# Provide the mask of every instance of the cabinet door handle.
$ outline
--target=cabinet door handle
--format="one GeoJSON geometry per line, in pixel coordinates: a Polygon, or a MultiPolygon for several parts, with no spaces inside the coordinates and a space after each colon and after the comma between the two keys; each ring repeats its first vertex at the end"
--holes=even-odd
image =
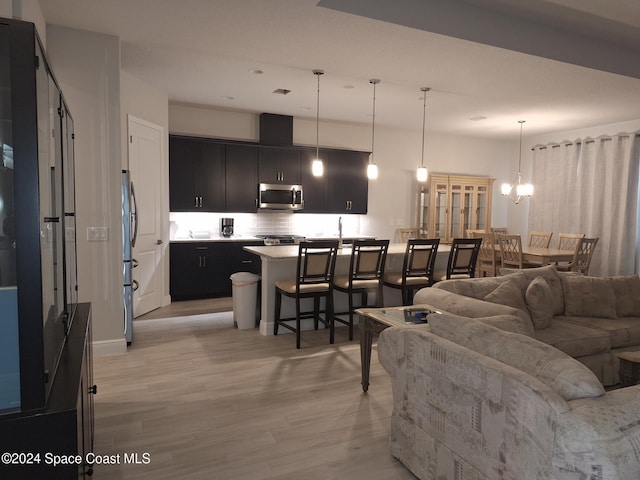
{"type": "Polygon", "coordinates": [[[250,264],[254,262],[251,260],[242,260],[242,263],[245,264],[250,264]]]}
{"type": "Polygon", "coordinates": [[[198,196],[196,196],[194,197],[195,201],[195,206],[197,209],[198,205],[198,196]]]}
{"type": "Polygon", "coordinates": [[[206,267],[206,258],[205,256],[201,257],[203,258],[203,267],[206,267]]]}
{"type": "Polygon", "coordinates": [[[89,387],[88,392],[90,394],[97,394],[97,385],[92,385],[94,386],[89,387]]]}

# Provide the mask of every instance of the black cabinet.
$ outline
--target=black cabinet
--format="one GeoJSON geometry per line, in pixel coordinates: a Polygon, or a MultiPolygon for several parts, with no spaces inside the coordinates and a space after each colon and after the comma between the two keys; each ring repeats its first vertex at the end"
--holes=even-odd
{"type": "Polygon", "coordinates": [[[366,173],[369,153],[354,151],[330,150],[326,171],[327,179],[327,211],[333,213],[367,214],[368,201],[368,179],[366,173]]]}
{"type": "Polygon", "coordinates": [[[173,300],[229,296],[232,292],[230,275],[240,271],[260,274],[261,267],[259,257],[244,250],[243,246],[256,245],[264,245],[261,240],[245,241],[185,242],[174,242],[170,244],[170,292],[173,300]]]}
{"type": "Polygon", "coordinates": [[[183,243],[170,243],[170,291],[172,298],[178,299],[214,297],[227,295],[229,288],[229,258],[225,248],[220,248],[212,242],[187,242],[183,243]]]}
{"type": "Polygon", "coordinates": [[[225,145],[207,140],[185,137],[171,136],[169,142],[170,210],[174,212],[195,211],[221,212],[225,211],[225,145]]]}
{"type": "Polygon", "coordinates": [[[292,148],[259,147],[259,183],[265,183],[272,184],[276,183],[283,184],[291,184],[295,185],[300,184],[300,151],[292,148]]]}
{"type": "Polygon", "coordinates": [[[316,157],[315,149],[303,150],[301,164],[301,176],[305,205],[303,213],[327,213],[366,214],[368,203],[368,180],[366,174],[369,153],[365,152],[327,149],[320,149],[319,154],[324,163],[324,174],[321,178],[313,176],[311,169],[311,163],[316,157]]]}
{"type": "Polygon", "coordinates": [[[225,194],[226,204],[225,211],[230,212],[241,212],[255,213],[257,210],[258,196],[258,179],[257,175],[258,167],[258,147],[249,145],[233,144],[226,144],[226,157],[225,194]]]}

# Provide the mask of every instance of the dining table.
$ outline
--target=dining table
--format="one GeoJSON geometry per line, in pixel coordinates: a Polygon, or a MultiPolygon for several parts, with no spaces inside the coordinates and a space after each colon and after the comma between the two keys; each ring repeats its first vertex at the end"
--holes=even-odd
{"type": "Polygon", "coordinates": [[[568,262],[573,260],[574,255],[574,251],[570,250],[565,250],[554,248],[533,247],[522,245],[522,251],[523,261],[539,263],[545,265],[557,262],[568,262]]]}

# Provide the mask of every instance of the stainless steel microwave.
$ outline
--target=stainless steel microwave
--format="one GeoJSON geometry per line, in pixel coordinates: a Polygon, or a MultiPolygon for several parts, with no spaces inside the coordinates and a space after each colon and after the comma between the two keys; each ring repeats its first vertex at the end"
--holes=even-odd
{"type": "Polygon", "coordinates": [[[303,209],[304,205],[302,186],[298,185],[272,184],[267,184],[261,183],[259,185],[258,200],[259,198],[258,207],[261,209],[297,210],[303,209]]]}

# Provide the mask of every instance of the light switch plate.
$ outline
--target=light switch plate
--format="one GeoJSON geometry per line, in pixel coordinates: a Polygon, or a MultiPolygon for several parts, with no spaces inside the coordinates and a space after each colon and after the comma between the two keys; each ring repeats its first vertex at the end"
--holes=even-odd
{"type": "Polygon", "coordinates": [[[108,241],[109,237],[109,231],[108,227],[87,227],[87,241],[108,241]]]}

